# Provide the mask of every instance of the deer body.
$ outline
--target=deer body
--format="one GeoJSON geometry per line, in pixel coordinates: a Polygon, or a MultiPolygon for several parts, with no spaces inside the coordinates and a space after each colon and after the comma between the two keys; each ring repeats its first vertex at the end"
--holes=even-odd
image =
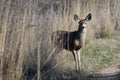
{"type": "Polygon", "coordinates": [[[72,52],[76,63],[77,70],[80,70],[81,63],[80,58],[80,49],[84,46],[85,42],[86,34],[86,22],[90,20],[91,20],[91,14],[88,14],[85,19],[81,19],[81,21],[76,14],[74,17],[75,21],[77,21],[79,23],[78,30],[72,32],[66,31],[57,31],[53,33],[52,38],[53,41],[56,46],[60,49],[65,49],[72,52]]]}

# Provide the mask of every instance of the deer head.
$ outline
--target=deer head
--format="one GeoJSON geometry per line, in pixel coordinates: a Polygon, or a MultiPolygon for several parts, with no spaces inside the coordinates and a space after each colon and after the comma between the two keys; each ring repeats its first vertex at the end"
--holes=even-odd
{"type": "Polygon", "coordinates": [[[75,14],[74,16],[74,20],[79,23],[79,30],[84,29],[82,28],[86,28],[86,23],[92,19],[92,16],[90,12],[85,18],[86,19],[81,19],[78,17],[79,16],[75,14]]]}

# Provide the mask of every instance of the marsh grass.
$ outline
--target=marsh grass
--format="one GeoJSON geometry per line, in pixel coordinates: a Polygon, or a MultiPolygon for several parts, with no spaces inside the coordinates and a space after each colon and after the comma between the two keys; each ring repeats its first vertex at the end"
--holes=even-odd
{"type": "Polygon", "coordinates": [[[113,28],[113,30],[104,26],[102,26],[100,32],[99,30],[99,34],[98,32],[96,36],[98,38],[112,38],[115,34],[114,35],[115,32],[113,28]]]}
{"type": "Polygon", "coordinates": [[[100,69],[104,67],[107,67],[117,61],[118,61],[118,57],[119,52],[120,51],[115,49],[118,49],[119,45],[118,45],[119,43],[120,42],[113,39],[108,40],[110,39],[97,39],[99,40],[95,40],[95,41],[88,44],[82,49],[82,53],[83,53],[82,55],[83,69],[87,71],[89,73],[94,73],[98,71],[100,69]],[[115,51],[119,51],[117,52],[115,51]]]}
{"type": "Polygon", "coordinates": [[[83,76],[84,76],[86,72],[91,73],[89,72],[94,72],[103,67],[108,65],[112,63],[118,59],[119,49],[120,48],[119,41],[120,40],[119,35],[120,32],[114,35],[114,29],[110,27],[114,27],[115,23],[113,23],[111,19],[116,20],[114,16],[118,16],[119,10],[119,1],[111,1],[113,0],[105,1],[100,1],[80,0],[25,0],[1,0],[0,3],[0,80],[31,80],[29,79],[36,80],[47,80],[57,79],[58,76],[61,79],[68,78],[79,79],[80,75],[79,74],[75,72],[75,66],[74,59],[71,53],[67,51],[64,50],[58,53],[54,51],[55,47],[54,48],[51,40],[51,36],[52,32],[59,30],[72,31],[77,30],[77,28],[78,24],[73,20],[73,16],[74,14],[78,14],[81,18],[83,18],[90,12],[91,12],[93,16],[93,20],[87,25],[91,27],[86,28],[88,29],[87,36],[86,45],[82,50],[82,67],[84,71],[80,71],[82,72],[86,71],[83,76]],[[99,39],[96,39],[95,33],[98,32],[98,35],[99,39]],[[106,14],[102,14],[106,11],[107,9],[106,14]],[[112,12],[113,13],[114,11],[115,15],[113,16],[112,12]],[[100,25],[100,28],[97,26],[100,25]],[[40,69],[44,68],[44,70],[40,69]]]}

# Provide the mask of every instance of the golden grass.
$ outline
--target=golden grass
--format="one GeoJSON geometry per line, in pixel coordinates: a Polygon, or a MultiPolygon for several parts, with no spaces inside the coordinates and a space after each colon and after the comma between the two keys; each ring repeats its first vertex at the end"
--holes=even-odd
{"type": "Polygon", "coordinates": [[[92,1],[78,0],[69,1],[65,0],[65,1],[61,0],[57,1],[37,0],[29,0],[31,1],[24,0],[18,1],[20,0],[13,1],[15,0],[1,0],[0,7],[1,7],[0,12],[0,79],[3,80],[22,80],[26,78],[25,74],[27,74],[27,70],[31,69],[36,72],[33,78],[34,79],[41,80],[41,78],[46,79],[47,76],[54,75],[51,73],[50,75],[50,72],[52,72],[56,71],[56,74],[63,74],[75,70],[75,66],[72,54],[70,52],[64,51],[60,52],[60,54],[54,53],[56,54],[51,55],[55,48],[52,46],[51,39],[51,33],[57,30],[61,30],[72,31],[77,30],[77,23],[73,21],[73,16],[74,14],[78,14],[81,18],[83,18],[90,12],[91,12],[93,17],[92,21],[88,23],[87,34],[86,46],[82,49],[82,54],[83,70],[84,68],[88,71],[93,71],[100,68],[110,64],[114,61],[118,59],[116,57],[119,52],[119,45],[115,45],[111,44],[108,46],[105,45],[108,44],[106,40],[108,39],[109,43],[111,43],[114,38],[117,43],[120,43],[118,40],[119,40],[119,31],[118,34],[113,34],[115,33],[114,28],[115,23],[114,20],[116,20],[116,16],[118,16],[117,12],[119,12],[119,7],[115,6],[120,4],[116,1],[112,2],[108,1],[98,1],[100,0],[92,1]],[[46,72],[42,73],[40,69],[44,67],[45,65],[49,65],[50,69],[49,68],[46,72]],[[97,37],[100,39],[96,39],[95,33],[97,33],[97,37]],[[107,44],[100,45],[100,43],[104,43],[105,41],[106,43],[107,44]],[[115,11],[111,8],[115,7],[115,11]],[[111,13],[115,12],[115,16],[111,13]],[[106,11],[104,10],[107,10],[105,14],[102,14],[106,11]],[[88,64],[90,61],[92,65],[88,64]],[[98,40],[102,39],[103,40],[99,41],[98,40]]]}

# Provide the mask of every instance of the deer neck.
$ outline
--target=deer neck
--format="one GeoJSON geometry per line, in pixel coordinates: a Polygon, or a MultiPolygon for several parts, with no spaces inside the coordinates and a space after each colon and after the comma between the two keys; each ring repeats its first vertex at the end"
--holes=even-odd
{"type": "Polygon", "coordinates": [[[86,33],[86,27],[82,26],[79,26],[78,31],[80,37],[80,41],[82,42],[83,45],[85,43],[86,33]]]}

